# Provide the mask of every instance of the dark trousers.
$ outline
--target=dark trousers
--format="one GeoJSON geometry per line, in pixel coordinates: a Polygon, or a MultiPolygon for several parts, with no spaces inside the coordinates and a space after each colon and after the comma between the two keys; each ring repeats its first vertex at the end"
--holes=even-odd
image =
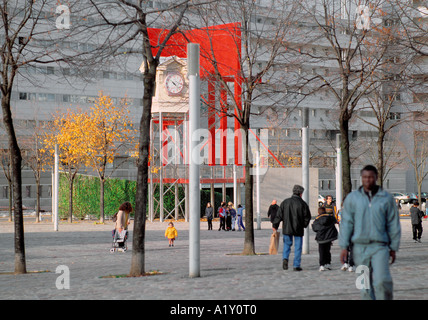
{"type": "Polygon", "coordinates": [[[351,244],[348,248],[348,254],[347,258],[345,262],[350,266],[355,266],[355,264],[353,258],[353,245],[351,244]]]}
{"type": "Polygon", "coordinates": [[[220,215],[220,225],[219,230],[225,230],[225,217],[221,217],[220,215]]]}
{"type": "Polygon", "coordinates": [[[423,223],[418,223],[420,224],[412,224],[413,238],[414,240],[419,239],[421,239],[422,231],[423,231],[422,224],[423,223]]]}
{"type": "Polygon", "coordinates": [[[231,230],[231,220],[232,222],[231,217],[230,215],[226,217],[226,230],[231,230]]]}
{"type": "Polygon", "coordinates": [[[208,224],[208,230],[212,230],[212,218],[208,218],[207,220],[208,224]]]}
{"type": "Polygon", "coordinates": [[[319,262],[320,266],[322,266],[327,264],[331,264],[331,247],[332,241],[324,243],[320,243],[318,244],[319,250],[319,262]]]}

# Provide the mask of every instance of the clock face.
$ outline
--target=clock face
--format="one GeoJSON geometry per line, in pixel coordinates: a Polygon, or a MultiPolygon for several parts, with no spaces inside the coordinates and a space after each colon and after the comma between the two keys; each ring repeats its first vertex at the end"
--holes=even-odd
{"type": "Polygon", "coordinates": [[[165,87],[169,95],[179,95],[182,91],[184,87],[184,80],[182,76],[178,73],[171,73],[169,74],[168,74],[165,80],[165,87]]]}

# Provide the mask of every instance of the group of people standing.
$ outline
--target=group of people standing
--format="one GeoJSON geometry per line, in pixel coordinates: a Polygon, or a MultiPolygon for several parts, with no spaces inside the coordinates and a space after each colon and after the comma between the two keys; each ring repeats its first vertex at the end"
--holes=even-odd
{"type": "MultiPolygon", "coordinates": [[[[342,270],[353,270],[354,262],[356,266],[365,266],[369,271],[369,276],[365,277],[369,283],[362,286],[361,293],[363,299],[393,299],[393,285],[389,265],[394,263],[400,242],[401,230],[399,215],[394,199],[389,193],[376,184],[378,172],[374,166],[368,165],[361,170],[362,187],[348,194],[344,201],[340,217],[330,196],[327,201],[318,211],[318,215],[311,226],[316,233],[316,240],[319,246],[320,271],[329,270],[332,256],[330,252],[332,241],[339,239],[340,253],[340,260],[343,264],[342,270]],[[335,227],[339,224],[339,232],[335,227]]],[[[283,244],[283,269],[287,270],[291,247],[295,242],[294,253],[293,270],[301,271],[302,240],[305,228],[310,224],[311,214],[308,206],[302,198],[304,188],[296,184],[293,188],[293,195],[278,206],[275,201],[269,209],[268,215],[271,219],[273,231],[276,232],[282,221],[283,244]]],[[[414,236],[417,242],[420,234],[420,212],[413,214],[419,216],[417,220],[415,216],[414,236]]]]}
{"type": "MultiPolygon", "coordinates": [[[[239,204],[236,210],[232,202],[227,203],[223,201],[217,211],[220,219],[220,225],[218,230],[235,231],[235,224],[237,225],[238,231],[245,230],[245,227],[243,223],[243,218],[244,208],[239,204]]],[[[212,221],[214,218],[214,209],[210,202],[208,202],[205,211],[205,215],[207,219],[208,225],[208,230],[212,230],[212,221]]]]}

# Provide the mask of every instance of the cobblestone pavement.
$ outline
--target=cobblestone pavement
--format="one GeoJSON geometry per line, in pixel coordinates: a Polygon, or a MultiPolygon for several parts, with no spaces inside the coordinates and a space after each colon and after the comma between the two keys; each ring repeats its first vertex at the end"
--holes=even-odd
{"type": "MultiPolygon", "coordinates": [[[[0,223],[0,299],[50,299],[126,299],[205,300],[314,299],[333,299],[360,300],[359,292],[355,285],[357,274],[340,270],[338,242],[332,246],[333,271],[318,272],[318,248],[312,231],[310,235],[310,253],[302,256],[302,272],[282,269],[282,241],[277,255],[267,255],[272,225],[266,221],[262,222],[262,230],[255,230],[256,256],[241,256],[245,232],[233,231],[218,231],[218,222],[214,221],[214,230],[206,231],[206,222],[201,222],[201,261],[201,277],[189,279],[188,242],[188,223],[178,221],[174,223],[178,231],[178,237],[174,247],[168,247],[168,242],[163,236],[168,222],[146,222],[146,271],[158,270],[162,274],[136,278],[103,278],[109,275],[124,275],[130,271],[132,240],[128,242],[130,251],[123,253],[110,253],[112,223],[97,224],[93,222],[61,223],[57,232],[53,231],[53,225],[49,222],[36,223],[25,221],[25,237],[27,268],[28,274],[14,276],[13,224],[2,219],[0,223]],[[68,266],[70,274],[70,289],[57,290],[56,282],[61,273],[56,273],[56,268],[61,265],[68,266]]],[[[428,241],[426,235],[422,235],[422,243],[413,243],[409,218],[401,218],[402,238],[396,262],[391,267],[394,284],[394,299],[428,299],[428,278],[426,274],[428,241]]],[[[130,236],[131,240],[133,224],[130,224],[130,236]]],[[[292,249],[290,260],[294,257],[292,249]]]]}

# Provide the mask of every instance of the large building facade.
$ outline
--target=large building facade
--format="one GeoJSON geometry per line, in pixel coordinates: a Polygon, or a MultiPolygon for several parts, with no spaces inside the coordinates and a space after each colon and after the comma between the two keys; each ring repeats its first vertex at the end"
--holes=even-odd
{"type": "MultiPolygon", "coordinates": [[[[339,132],[338,117],[338,103],[333,91],[316,83],[300,86],[303,81],[315,76],[329,78],[338,74],[338,67],[334,64],[335,54],[330,44],[318,34],[319,26],[309,15],[286,32],[295,35],[289,43],[291,53],[289,58],[279,58],[272,63],[268,54],[271,41],[267,36],[259,43],[261,38],[255,35],[251,45],[269,48],[256,57],[252,66],[255,72],[262,70],[271,62],[269,73],[261,79],[268,79],[260,90],[274,90],[276,95],[280,92],[285,98],[289,92],[292,98],[280,99],[273,104],[268,98],[258,100],[252,106],[251,124],[254,132],[265,131],[268,143],[267,162],[269,167],[298,167],[301,163],[301,130],[303,113],[309,110],[310,146],[310,163],[313,168],[318,168],[318,194],[335,194],[336,136],[339,132]],[[294,78],[288,82],[277,80],[288,77],[294,78]]],[[[100,91],[112,97],[115,103],[126,96],[129,102],[129,108],[133,124],[138,130],[142,109],[143,83],[140,68],[142,59],[137,55],[130,55],[124,60],[109,61],[96,66],[90,76],[84,77],[71,66],[64,64],[34,64],[22,67],[15,83],[11,99],[14,123],[20,135],[30,135],[34,128],[52,120],[53,115],[71,109],[88,109],[95,101],[100,91]]],[[[390,131],[386,137],[384,149],[388,159],[384,187],[391,192],[417,192],[414,170],[408,159],[411,155],[402,148],[412,149],[414,132],[427,130],[426,109],[428,102],[426,87],[428,68],[428,57],[421,54],[412,63],[413,79],[425,79],[425,83],[409,87],[401,87],[396,90],[387,121],[388,125],[397,122],[402,122],[390,131]],[[418,121],[417,128],[408,125],[418,121]]],[[[376,112],[370,108],[367,99],[363,99],[355,109],[349,130],[349,135],[352,165],[351,170],[352,188],[356,189],[360,184],[360,170],[366,163],[377,163],[377,143],[378,132],[375,126],[377,119],[376,112]]],[[[253,30],[265,30],[267,34],[277,27],[272,8],[275,1],[258,0],[250,16],[250,25],[253,30]]],[[[136,162],[125,154],[110,166],[109,170],[114,170],[113,177],[136,180],[136,162]]],[[[23,166],[23,203],[28,208],[35,208],[36,188],[33,173],[29,167],[23,166]]],[[[51,209],[52,179],[51,171],[43,172],[41,183],[41,207],[46,210],[51,209]]],[[[84,51],[91,50],[94,43],[89,39],[81,36],[59,42],[61,47],[84,51]]],[[[0,207],[7,208],[9,204],[9,186],[5,177],[0,174],[0,207]]],[[[339,20],[351,19],[349,12],[355,12],[355,8],[348,5],[348,1],[337,0],[338,11],[342,13],[339,20]]],[[[201,126],[208,128],[207,106],[201,103],[201,126]]],[[[148,1],[151,8],[168,8],[168,2],[148,1]]],[[[7,151],[7,138],[2,123],[0,133],[3,149],[7,151]]],[[[312,11],[315,18],[321,7],[323,1],[314,1],[312,11]]],[[[233,148],[228,148],[227,164],[232,165],[234,161],[233,148]]],[[[215,188],[224,191],[233,188],[232,184],[215,184],[215,188]]],[[[380,23],[386,26],[398,24],[395,20],[384,18],[380,23]]],[[[398,63],[402,57],[398,54],[391,54],[388,59],[398,63]]],[[[221,153],[219,145],[216,149],[216,163],[220,164],[221,153]]],[[[388,78],[392,87],[398,78],[390,73],[388,78]]],[[[132,45],[124,44],[123,51],[132,52],[132,45]]],[[[202,83],[202,94],[207,96],[207,84],[202,83]]],[[[426,178],[421,189],[428,190],[428,183],[426,178]]],[[[228,127],[233,128],[233,118],[228,118],[228,127]]],[[[384,97],[389,95],[386,86],[381,92],[384,97]]],[[[428,17],[422,16],[420,23],[427,23],[428,17]]],[[[301,7],[296,5],[297,13],[302,14],[301,7]]],[[[424,5],[417,1],[413,1],[416,7],[424,5]]],[[[205,163],[208,163],[208,153],[204,153],[205,163]]],[[[229,144],[233,145],[233,137],[229,136],[229,144]]],[[[195,16],[198,12],[192,11],[189,16],[195,16]]],[[[346,36],[348,31],[344,30],[341,35],[346,36]]],[[[231,21],[217,21],[218,24],[231,21]]],[[[208,184],[201,188],[209,188],[208,184]]]]}

